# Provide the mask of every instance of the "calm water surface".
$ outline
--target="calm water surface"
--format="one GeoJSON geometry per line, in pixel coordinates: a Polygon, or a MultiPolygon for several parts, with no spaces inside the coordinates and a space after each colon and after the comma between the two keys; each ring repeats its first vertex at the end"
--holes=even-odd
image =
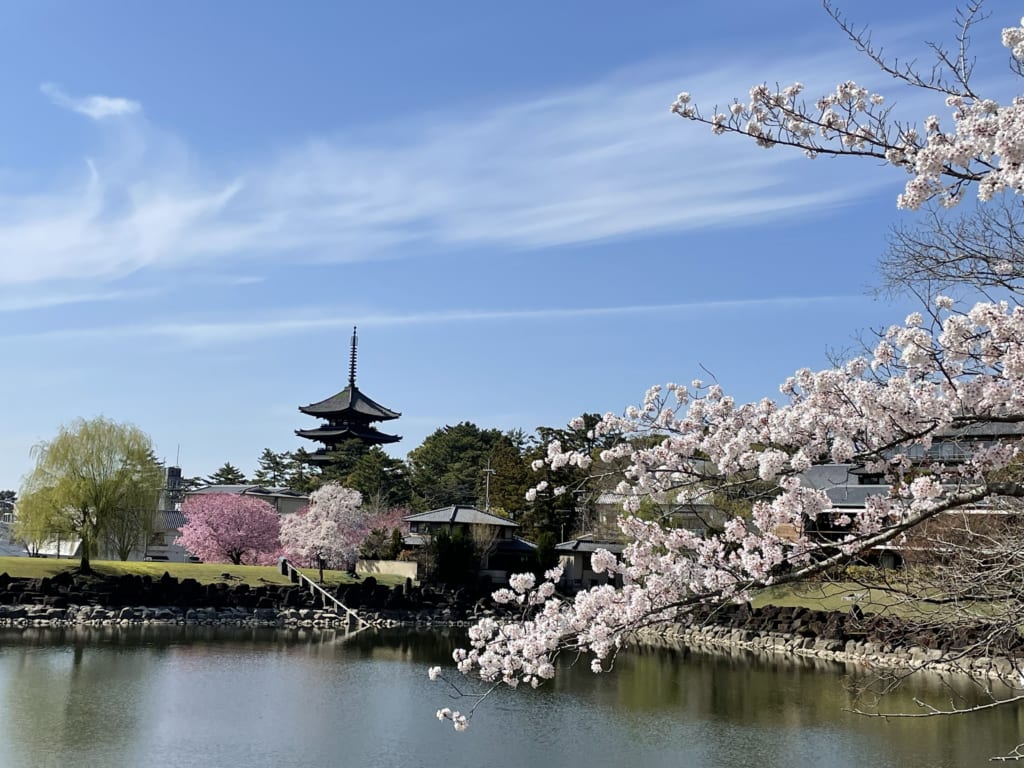
{"type": "MultiPolygon", "coordinates": [[[[969,717],[890,721],[863,718],[843,710],[851,705],[845,668],[838,665],[799,665],[651,649],[621,654],[613,674],[594,676],[582,667],[562,671],[554,683],[539,690],[499,691],[482,705],[469,731],[460,735],[434,718],[434,710],[451,703],[442,684],[427,681],[426,666],[447,663],[458,636],[444,633],[362,633],[347,638],[329,632],[171,628],[83,628],[73,631],[0,631],[0,766],[11,768],[58,766],[186,766],[205,767],[424,766],[600,766],[845,767],[898,768],[980,766],[1024,740],[1021,710],[1008,707],[969,717]]],[[[937,680],[923,680],[886,701],[888,707],[911,709],[914,694],[942,705],[951,695],[937,680]]],[[[969,682],[959,692],[976,696],[969,682]]]]}

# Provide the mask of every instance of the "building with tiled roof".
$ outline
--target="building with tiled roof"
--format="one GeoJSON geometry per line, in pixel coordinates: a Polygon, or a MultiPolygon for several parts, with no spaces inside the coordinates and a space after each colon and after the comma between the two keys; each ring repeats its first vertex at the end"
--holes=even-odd
{"type": "Polygon", "coordinates": [[[356,356],[358,340],[355,327],[352,336],[348,387],[326,399],[299,408],[300,412],[324,420],[321,425],[315,428],[295,430],[297,436],[322,444],[321,448],[312,453],[309,460],[314,463],[329,464],[335,459],[335,452],[340,444],[350,440],[356,440],[366,446],[394,443],[400,440],[401,436],[380,432],[373,423],[397,419],[401,414],[381,405],[360,391],[356,385],[356,356]]]}

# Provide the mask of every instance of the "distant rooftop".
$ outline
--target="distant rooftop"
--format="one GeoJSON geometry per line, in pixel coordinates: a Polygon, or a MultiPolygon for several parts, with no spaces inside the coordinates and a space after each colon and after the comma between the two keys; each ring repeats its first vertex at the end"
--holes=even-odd
{"type": "Polygon", "coordinates": [[[466,505],[454,505],[447,507],[404,517],[404,521],[412,523],[422,522],[433,523],[446,523],[453,524],[458,523],[476,525],[490,525],[510,527],[519,527],[516,523],[506,518],[501,517],[479,510],[474,507],[466,505]]]}
{"type": "Polygon", "coordinates": [[[298,493],[285,488],[269,488],[256,485],[234,484],[226,484],[222,485],[209,485],[187,491],[187,495],[226,494],[304,498],[303,494],[298,493]]]}
{"type": "Polygon", "coordinates": [[[595,538],[592,534],[587,534],[571,540],[557,544],[554,549],[559,552],[572,553],[570,552],[592,553],[602,549],[616,555],[621,553],[625,547],[624,543],[620,541],[617,542],[595,538]]]}

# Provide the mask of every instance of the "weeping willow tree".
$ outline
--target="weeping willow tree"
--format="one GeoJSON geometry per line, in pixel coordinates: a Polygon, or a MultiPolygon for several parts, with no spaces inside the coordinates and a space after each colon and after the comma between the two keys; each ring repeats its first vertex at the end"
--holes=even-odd
{"type": "Polygon", "coordinates": [[[81,572],[90,572],[90,556],[100,542],[105,542],[124,560],[150,530],[163,477],[161,466],[154,456],[150,438],[136,426],[99,417],[89,420],[79,419],[61,428],[56,438],[33,447],[34,468],[22,487],[16,534],[25,541],[36,541],[73,537],[81,540],[81,572]]]}

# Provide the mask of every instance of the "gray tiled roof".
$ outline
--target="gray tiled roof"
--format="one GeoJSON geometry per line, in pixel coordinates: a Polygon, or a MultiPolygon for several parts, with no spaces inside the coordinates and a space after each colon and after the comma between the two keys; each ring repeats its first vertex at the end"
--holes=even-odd
{"type": "Polygon", "coordinates": [[[356,438],[381,443],[391,443],[401,441],[400,436],[383,433],[373,427],[360,424],[348,423],[329,426],[324,426],[313,429],[294,430],[298,436],[323,442],[335,442],[344,439],[356,438]]]}
{"type": "Polygon", "coordinates": [[[407,522],[446,523],[458,523],[474,525],[492,525],[510,527],[519,527],[516,523],[510,520],[479,510],[474,507],[466,505],[453,505],[448,507],[407,516],[403,519],[407,522]]]}
{"type": "Polygon", "coordinates": [[[963,438],[1003,438],[1024,436],[1024,423],[1020,422],[992,421],[987,421],[967,425],[950,427],[935,434],[935,441],[963,438]]]}
{"type": "Polygon", "coordinates": [[[623,542],[614,542],[605,540],[595,539],[589,536],[580,536],[582,537],[565,542],[560,543],[554,547],[557,552],[572,553],[576,552],[585,553],[593,553],[600,549],[606,550],[613,554],[620,554],[626,546],[623,542]]]}
{"type": "Polygon", "coordinates": [[[241,495],[268,496],[282,496],[292,498],[304,498],[302,494],[287,489],[277,488],[268,488],[256,485],[248,485],[240,484],[226,485],[209,485],[187,491],[186,495],[230,494],[241,495]]]}
{"type": "Polygon", "coordinates": [[[186,522],[184,514],[180,511],[170,510],[162,512],[163,530],[168,531],[182,528],[186,522]]]}
{"type": "Polygon", "coordinates": [[[261,486],[240,484],[219,484],[217,485],[208,485],[186,491],[189,495],[200,494],[233,494],[256,493],[263,493],[266,491],[261,486]]]}
{"type": "Polygon", "coordinates": [[[499,539],[494,546],[496,551],[507,552],[532,552],[537,550],[537,544],[517,536],[506,539],[499,539]]]}
{"type": "Polygon", "coordinates": [[[826,489],[826,493],[830,501],[837,507],[864,507],[867,498],[871,496],[888,496],[892,487],[888,485],[843,485],[826,489]]]}
{"type": "Polygon", "coordinates": [[[800,473],[801,485],[807,488],[824,490],[852,482],[851,473],[858,465],[848,464],[826,464],[813,466],[800,473]]]}

